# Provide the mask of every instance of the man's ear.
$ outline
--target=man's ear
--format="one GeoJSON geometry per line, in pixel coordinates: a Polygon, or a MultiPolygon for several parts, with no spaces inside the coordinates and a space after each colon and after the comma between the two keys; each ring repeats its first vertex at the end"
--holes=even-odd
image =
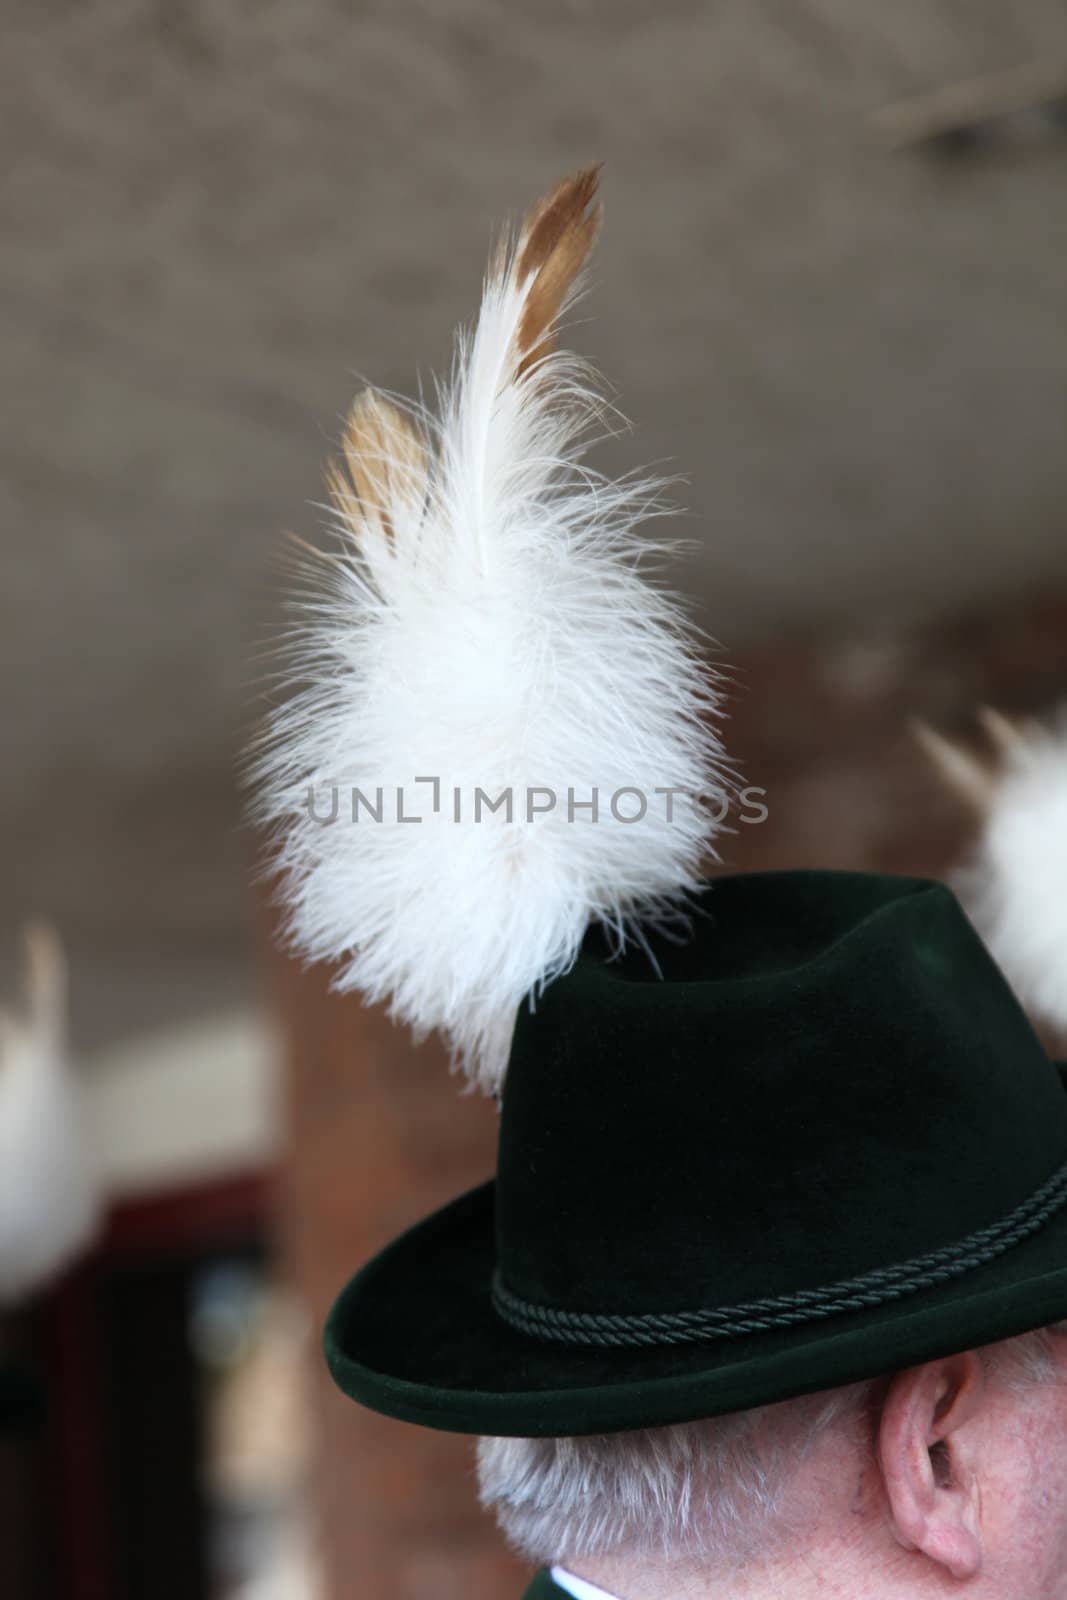
{"type": "Polygon", "coordinates": [[[980,1357],[974,1351],[934,1361],[898,1374],[890,1381],[878,1427],[878,1455],[894,1533],[902,1546],[925,1556],[958,1579],[972,1578],[981,1570],[983,1555],[979,1514],[978,1477],[961,1431],[981,1407],[985,1378],[980,1357]]]}

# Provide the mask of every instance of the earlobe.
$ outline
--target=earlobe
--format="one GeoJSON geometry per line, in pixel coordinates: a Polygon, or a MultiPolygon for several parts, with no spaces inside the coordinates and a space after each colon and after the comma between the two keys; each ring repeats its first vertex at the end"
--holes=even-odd
{"type": "Polygon", "coordinates": [[[900,1372],[892,1379],[883,1404],[878,1431],[878,1453],[893,1534],[902,1547],[935,1562],[957,1579],[973,1578],[982,1568],[982,1556],[976,1471],[966,1444],[966,1425],[981,1407],[984,1384],[981,1360],[973,1351],[900,1372]]]}

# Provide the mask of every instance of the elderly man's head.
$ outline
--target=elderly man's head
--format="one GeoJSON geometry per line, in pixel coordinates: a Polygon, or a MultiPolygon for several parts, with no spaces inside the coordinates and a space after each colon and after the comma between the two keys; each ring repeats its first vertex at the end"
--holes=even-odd
{"type": "Polygon", "coordinates": [[[1020,1600],[1067,1596],[1067,1324],[939,1360],[885,1378],[726,1417],[660,1429],[582,1438],[482,1439],[477,1453],[481,1494],[511,1542],[534,1562],[558,1562],[628,1600],[661,1600],[678,1595],[752,1596],[826,1594],[856,1597],[954,1593],[1020,1600]]]}

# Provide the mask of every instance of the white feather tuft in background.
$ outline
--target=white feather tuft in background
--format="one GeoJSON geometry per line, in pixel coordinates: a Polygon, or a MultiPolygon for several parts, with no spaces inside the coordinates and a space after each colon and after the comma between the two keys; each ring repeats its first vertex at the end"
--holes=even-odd
{"type": "Polygon", "coordinates": [[[1003,769],[988,798],[982,835],[974,863],[961,878],[960,890],[988,944],[1023,1003],[1041,1020],[1067,1033],[1067,712],[1063,712],[1048,728],[1023,730],[1003,752],[1003,769]]]}
{"type": "Polygon", "coordinates": [[[87,1139],[81,1088],[67,1059],[64,1036],[65,974],[62,952],[53,932],[37,926],[27,934],[28,974],[28,1007],[25,1015],[0,1013],[0,1305],[12,1304],[45,1285],[88,1243],[97,1222],[99,1203],[87,1139]]]}

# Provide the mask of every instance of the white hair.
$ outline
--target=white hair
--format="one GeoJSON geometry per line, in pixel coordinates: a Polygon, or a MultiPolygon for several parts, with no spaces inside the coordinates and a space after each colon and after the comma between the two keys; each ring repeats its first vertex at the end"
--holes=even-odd
{"type": "MultiPolygon", "coordinates": [[[[793,1489],[797,1470],[830,1430],[856,1444],[873,1443],[874,1408],[887,1380],[875,1380],[713,1419],[618,1434],[538,1439],[489,1437],[478,1440],[477,1465],[481,1503],[492,1511],[508,1542],[528,1560],[541,1565],[565,1558],[618,1556],[659,1559],[668,1564],[698,1562],[710,1569],[736,1569],[759,1556],[774,1556],[798,1530],[804,1511],[793,1489]]],[[[1059,1326],[988,1347],[982,1352],[1005,1385],[1020,1389],[1051,1380],[1057,1369],[1047,1335],[1059,1326]]]]}
{"type": "Polygon", "coordinates": [[[830,1427],[857,1423],[865,1412],[870,1386],[864,1384],[719,1418],[647,1430],[572,1438],[482,1438],[476,1455],[482,1506],[491,1509],[510,1544],[531,1561],[542,1564],[561,1558],[630,1554],[672,1561],[695,1560],[738,1566],[787,1537],[791,1524],[785,1513],[785,1491],[796,1468],[830,1427]]]}

